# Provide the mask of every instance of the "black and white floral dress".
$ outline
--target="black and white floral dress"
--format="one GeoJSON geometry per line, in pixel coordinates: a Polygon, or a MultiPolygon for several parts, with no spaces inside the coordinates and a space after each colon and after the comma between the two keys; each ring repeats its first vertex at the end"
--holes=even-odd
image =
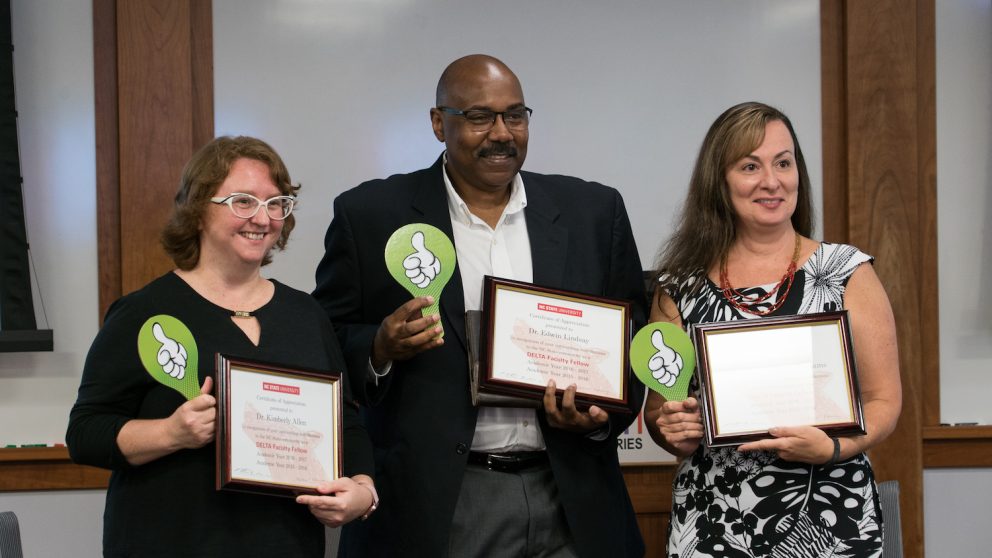
{"type": "MultiPolygon", "coordinates": [[[[873,473],[864,453],[827,467],[786,461],[769,452],[739,453],[735,447],[708,448],[704,442],[693,455],[681,462],[674,481],[668,552],[669,558],[718,557],[879,557],[882,544],[882,519],[873,473]]],[[[786,300],[774,315],[814,313],[842,309],[845,287],[855,268],[874,259],[849,245],[822,243],[797,273],[786,300]]],[[[728,304],[719,288],[703,274],[688,280],[669,294],[677,305],[684,325],[753,318],[728,304]],[[705,281],[700,290],[690,296],[696,281],[705,281]]],[[[773,288],[775,284],[739,290],[751,300],[773,288]]],[[[770,307],[777,302],[776,295],[763,303],[770,307]]]]}

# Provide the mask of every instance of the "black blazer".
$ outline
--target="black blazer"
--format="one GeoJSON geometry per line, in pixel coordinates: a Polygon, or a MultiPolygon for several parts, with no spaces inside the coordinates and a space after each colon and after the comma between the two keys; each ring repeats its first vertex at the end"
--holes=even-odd
{"type": "MultiPolygon", "coordinates": [[[[342,551],[349,556],[446,556],[449,532],[478,416],[469,395],[462,283],[458,268],[442,293],[440,305],[446,343],[393,366],[391,372],[377,386],[366,381],[372,340],[381,321],[411,297],[391,276],[385,265],[384,248],[390,235],[401,226],[419,221],[437,227],[453,239],[440,157],[431,168],[364,183],[340,195],[334,202],[334,215],[325,239],[325,254],[317,269],[315,297],[327,311],[341,340],[355,397],[366,406],[365,418],[375,449],[380,508],[367,522],[348,525],[342,538],[342,551]]],[[[630,301],[636,328],[645,322],[646,303],[640,262],[622,198],[615,189],[569,177],[521,172],[527,195],[525,214],[533,262],[533,281],[537,284],[630,301]]],[[[549,427],[542,411],[538,413],[560,499],[579,553],[584,556],[643,556],[644,547],[617,460],[616,438],[636,416],[643,399],[643,386],[630,374],[630,414],[611,414],[611,434],[603,441],[549,427]]]]}

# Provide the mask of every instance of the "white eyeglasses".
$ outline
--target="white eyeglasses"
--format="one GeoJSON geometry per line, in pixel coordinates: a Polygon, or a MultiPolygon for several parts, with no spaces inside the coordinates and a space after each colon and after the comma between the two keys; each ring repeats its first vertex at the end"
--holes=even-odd
{"type": "Polygon", "coordinates": [[[233,193],[225,197],[216,197],[210,198],[211,203],[227,205],[235,216],[244,219],[252,219],[258,212],[261,206],[265,206],[268,217],[273,220],[284,220],[293,212],[296,196],[276,196],[263,201],[253,195],[244,193],[233,193]]]}

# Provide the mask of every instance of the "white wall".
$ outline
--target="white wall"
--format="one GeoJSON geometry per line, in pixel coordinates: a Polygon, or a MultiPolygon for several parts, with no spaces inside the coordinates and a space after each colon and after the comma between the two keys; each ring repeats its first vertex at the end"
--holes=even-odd
{"type": "Polygon", "coordinates": [[[992,499],[992,476],[988,469],[936,469],[924,471],[924,507],[925,547],[926,556],[933,558],[986,558],[992,554],[992,532],[990,525],[989,503],[992,499]]]}

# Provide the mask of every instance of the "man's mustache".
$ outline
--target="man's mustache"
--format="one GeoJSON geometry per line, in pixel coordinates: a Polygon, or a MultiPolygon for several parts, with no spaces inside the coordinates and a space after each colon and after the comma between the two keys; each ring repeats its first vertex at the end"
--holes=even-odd
{"type": "Polygon", "coordinates": [[[480,149],[478,153],[479,157],[501,156],[516,157],[517,155],[517,149],[512,143],[499,143],[480,149]]]}

